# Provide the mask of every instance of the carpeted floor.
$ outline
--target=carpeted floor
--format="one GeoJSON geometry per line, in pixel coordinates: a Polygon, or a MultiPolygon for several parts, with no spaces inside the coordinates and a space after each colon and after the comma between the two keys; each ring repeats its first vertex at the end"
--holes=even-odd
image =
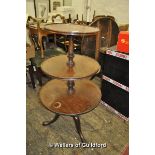
{"type": "MultiPolygon", "coordinates": [[[[104,147],[100,148],[100,147],[96,148],[92,147],[88,148],[76,147],[80,142],[79,136],[76,132],[75,126],[73,121],[71,117],[67,116],[62,116],[54,123],[48,126],[42,126],[42,122],[46,120],[50,120],[54,115],[53,113],[45,109],[41,104],[39,99],[38,94],[40,88],[39,86],[34,90],[31,86],[27,86],[27,92],[26,96],[27,98],[26,102],[27,110],[27,155],[119,155],[124,148],[128,142],[128,129],[129,123],[120,118],[100,104],[97,108],[89,113],[80,116],[81,122],[81,126],[83,134],[88,143],[97,143],[98,145],[103,144],[104,147]],[[57,145],[57,142],[60,146],[63,142],[66,147],[67,147],[67,144],[75,145],[70,148],[60,147],[54,147],[51,145],[57,145]]],[[[95,83],[99,84],[99,80],[94,80],[95,83]]]]}

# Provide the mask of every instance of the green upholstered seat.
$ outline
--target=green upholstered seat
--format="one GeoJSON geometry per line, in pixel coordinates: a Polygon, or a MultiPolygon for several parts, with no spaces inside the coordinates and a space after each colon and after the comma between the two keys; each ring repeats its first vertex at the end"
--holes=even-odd
{"type": "Polygon", "coordinates": [[[41,63],[45,60],[51,57],[56,56],[63,54],[66,54],[65,51],[64,51],[60,48],[53,48],[51,49],[46,49],[44,54],[44,58],[41,58],[41,56],[40,51],[36,51],[35,56],[35,58],[33,58],[33,63],[38,67],[40,67],[41,63]]]}

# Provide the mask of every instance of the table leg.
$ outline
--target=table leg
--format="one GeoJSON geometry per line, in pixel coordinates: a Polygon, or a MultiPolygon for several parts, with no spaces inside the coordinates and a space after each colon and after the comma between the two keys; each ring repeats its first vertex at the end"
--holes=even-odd
{"type": "Polygon", "coordinates": [[[75,123],[76,129],[80,137],[81,141],[81,142],[85,142],[84,136],[83,135],[81,131],[80,119],[79,116],[73,116],[74,121],[75,123]]]}
{"type": "Polygon", "coordinates": [[[44,36],[40,35],[38,38],[40,39],[38,40],[39,42],[41,53],[41,58],[44,58],[44,51],[42,43],[42,37],[44,36]]]}
{"type": "Polygon", "coordinates": [[[95,58],[97,61],[99,57],[100,43],[100,33],[99,31],[96,35],[96,47],[95,58]]]}
{"type": "Polygon", "coordinates": [[[55,116],[52,120],[48,121],[45,121],[41,124],[44,126],[50,125],[50,124],[55,122],[59,117],[60,115],[59,114],[55,114],[55,116]]]}

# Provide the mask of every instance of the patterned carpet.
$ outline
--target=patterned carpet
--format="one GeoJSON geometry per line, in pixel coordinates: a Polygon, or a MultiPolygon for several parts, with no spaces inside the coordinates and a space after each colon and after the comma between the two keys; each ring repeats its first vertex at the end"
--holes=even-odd
{"type": "MultiPolygon", "coordinates": [[[[38,94],[40,88],[37,84],[37,89],[32,89],[32,86],[27,86],[27,92],[26,96],[27,98],[26,102],[27,110],[27,155],[120,155],[120,154],[128,142],[128,132],[129,123],[120,118],[115,114],[109,111],[107,108],[100,104],[97,108],[89,113],[80,116],[81,122],[81,126],[83,134],[88,143],[87,145],[92,143],[92,147],[89,148],[88,149],[84,143],[83,146],[79,147],[80,139],[76,131],[74,123],[71,117],[67,116],[62,116],[54,123],[48,126],[42,126],[42,122],[46,120],[53,118],[54,114],[44,108],[41,104],[39,99],[38,94]],[[69,148],[66,147],[70,144],[71,147],[69,148]],[[98,147],[102,144],[102,148],[98,147]],[[54,148],[53,145],[57,145],[54,148]],[[61,145],[65,145],[62,148],[61,145]],[[96,148],[93,147],[96,146],[96,148]]],[[[100,84],[99,80],[94,80],[95,83],[100,84]]]]}

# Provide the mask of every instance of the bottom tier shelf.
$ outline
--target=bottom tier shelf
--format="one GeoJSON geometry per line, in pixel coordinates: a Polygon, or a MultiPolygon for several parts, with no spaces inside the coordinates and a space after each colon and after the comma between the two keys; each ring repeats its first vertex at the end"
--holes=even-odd
{"type": "Polygon", "coordinates": [[[94,109],[99,103],[101,99],[101,92],[97,85],[92,82],[93,81],[85,80],[79,80],[75,81],[75,84],[73,93],[71,95],[68,91],[67,82],[62,80],[52,80],[48,82],[41,88],[40,93],[40,98],[43,105],[49,110],[55,113],[67,115],[77,115],[81,114],[86,113],[94,109]]]}

